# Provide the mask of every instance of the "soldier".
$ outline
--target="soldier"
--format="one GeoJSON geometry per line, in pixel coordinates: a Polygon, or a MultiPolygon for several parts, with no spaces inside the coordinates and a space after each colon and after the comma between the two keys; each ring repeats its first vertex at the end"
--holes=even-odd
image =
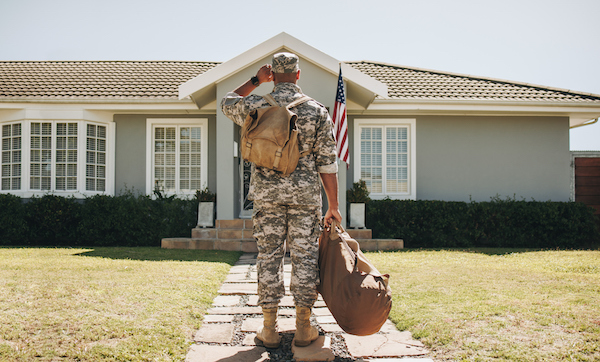
{"type": "MultiPolygon", "coordinates": [[[[297,124],[299,131],[298,141],[300,152],[313,149],[307,156],[301,157],[295,170],[287,177],[271,169],[252,165],[252,172],[249,199],[254,200],[253,222],[254,226],[253,232],[259,251],[257,260],[259,305],[263,308],[264,326],[257,332],[257,336],[268,348],[278,348],[280,341],[277,325],[278,305],[285,292],[283,277],[283,263],[286,239],[290,248],[292,264],[292,276],[290,288],[293,295],[296,308],[296,330],[294,342],[298,346],[307,346],[318,337],[318,330],[310,324],[312,307],[318,296],[316,288],[319,283],[318,258],[318,239],[321,233],[322,203],[319,176],[322,181],[327,197],[329,207],[324,218],[324,224],[328,227],[334,218],[341,223],[338,199],[338,185],[336,153],[332,121],[325,107],[312,99],[291,109],[298,115],[297,124]]],[[[272,65],[266,64],[259,69],[256,75],[223,98],[221,105],[224,114],[241,126],[249,113],[256,109],[269,106],[268,102],[258,95],[249,94],[262,83],[274,81],[274,88],[271,94],[280,107],[304,96],[297,82],[300,76],[299,58],[294,54],[284,52],[273,55],[272,65]]]]}

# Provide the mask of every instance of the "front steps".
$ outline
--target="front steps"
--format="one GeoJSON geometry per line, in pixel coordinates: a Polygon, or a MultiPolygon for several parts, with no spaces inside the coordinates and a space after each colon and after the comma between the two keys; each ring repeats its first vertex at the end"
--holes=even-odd
{"type": "MultiPolygon", "coordinates": [[[[242,251],[248,253],[258,253],[257,245],[252,236],[252,220],[248,219],[236,219],[234,220],[215,220],[215,228],[193,228],[191,234],[191,238],[164,238],[161,242],[161,247],[167,249],[185,249],[208,250],[242,251]]],[[[372,231],[369,229],[346,229],[349,235],[360,243],[360,247],[362,251],[394,250],[403,249],[404,245],[403,240],[399,239],[372,239],[372,231]]]]}

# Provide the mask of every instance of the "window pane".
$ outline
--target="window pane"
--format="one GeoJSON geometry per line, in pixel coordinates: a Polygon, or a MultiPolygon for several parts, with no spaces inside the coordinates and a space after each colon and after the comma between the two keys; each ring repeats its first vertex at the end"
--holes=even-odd
{"type": "Polygon", "coordinates": [[[104,126],[88,124],[87,129],[87,133],[86,146],[88,150],[86,160],[86,190],[91,191],[104,191],[104,186],[99,190],[98,185],[105,185],[105,177],[104,166],[98,166],[105,164],[106,152],[105,145],[106,131],[106,127],[104,126]]]}
{"type": "Polygon", "coordinates": [[[360,160],[361,171],[360,176],[367,184],[368,189],[373,193],[399,193],[408,192],[408,127],[384,126],[361,127],[360,160]]]}
{"type": "Polygon", "coordinates": [[[2,172],[1,178],[2,190],[19,190],[21,182],[21,123],[2,125],[2,137],[1,141],[2,147],[2,154],[1,158],[2,172]]]}
{"type": "Polygon", "coordinates": [[[166,139],[169,140],[175,140],[176,136],[176,132],[175,127],[170,127],[166,129],[166,139]]]}
{"type": "Polygon", "coordinates": [[[201,141],[202,131],[202,127],[182,126],[167,127],[161,126],[154,127],[154,140],[155,144],[154,153],[154,184],[163,191],[176,193],[183,191],[192,191],[200,188],[195,186],[201,186],[201,153],[202,145],[201,141]]]}
{"type": "Polygon", "coordinates": [[[103,179],[98,179],[97,182],[96,190],[99,191],[106,191],[105,186],[105,180],[103,179]]]}

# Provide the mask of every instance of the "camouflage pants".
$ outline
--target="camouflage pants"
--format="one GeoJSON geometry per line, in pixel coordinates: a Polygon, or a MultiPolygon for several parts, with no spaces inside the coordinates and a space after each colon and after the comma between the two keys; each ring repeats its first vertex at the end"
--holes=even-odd
{"type": "Polygon", "coordinates": [[[318,241],[321,231],[321,207],[313,206],[283,205],[260,203],[254,202],[253,220],[254,228],[253,232],[259,251],[257,261],[259,305],[264,308],[272,308],[277,306],[285,293],[283,274],[283,267],[286,245],[286,242],[289,246],[292,265],[292,274],[290,288],[296,306],[305,307],[312,307],[317,298],[317,292],[316,288],[319,283],[318,256],[318,241]]]}

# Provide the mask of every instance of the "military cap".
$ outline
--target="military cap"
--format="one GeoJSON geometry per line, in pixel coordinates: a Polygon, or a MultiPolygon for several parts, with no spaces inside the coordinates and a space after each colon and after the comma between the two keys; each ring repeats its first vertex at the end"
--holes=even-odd
{"type": "Polygon", "coordinates": [[[298,66],[299,59],[297,55],[291,53],[285,52],[274,54],[272,62],[272,73],[296,73],[299,69],[299,64],[298,66]]]}

